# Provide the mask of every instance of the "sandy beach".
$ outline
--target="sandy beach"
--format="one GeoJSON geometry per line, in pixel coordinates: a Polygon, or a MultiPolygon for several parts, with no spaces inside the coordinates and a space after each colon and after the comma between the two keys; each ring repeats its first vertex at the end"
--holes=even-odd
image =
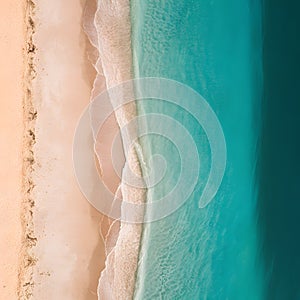
{"type": "Polygon", "coordinates": [[[100,272],[104,265],[104,248],[99,232],[99,223],[102,217],[84,198],[78,188],[72,165],[72,146],[74,130],[80,115],[89,102],[95,73],[85,54],[88,42],[82,28],[82,16],[85,2],[80,0],[61,3],[51,1],[2,3],[0,24],[1,62],[0,80],[1,84],[1,127],[1,175],[0,258],[0,299],[57,299],[62,297],[68,299],[92,299],[97,299],[97,286],[100,272]]]}
{"type": "Polygon", "coordinates": [[[0,162],[1,166],[0,175],[0,269],[0,299],[16,299],[18,286],[18,274],[22,235],[22,227],[20,218],[22,206],[22,153],[23,131],[23,50],[25,42],[24,1],[1,1],[0,6],[0,105],[0,162]]]}
{"type": "MultiPolygon", "coordinates": [[[[131,68],[129,1],[118,1],[115,8],[106,2],[96,10],[97,1],[69,0],[62,2],[58,0],[52,0],[1,3],[0,39],[1,47],[0,93],[1,97],[1,173],[0,260],[0,298],[7,299],[77,299],[129,299],[133,293],[141,230],[141,225],[121,223],[105,217],[89,204],[80,191],[74,173],[72,161],[72,149],[74,132],[81,114],[93,98],[101,91],[132,77],[131,68]],[[87,27],[94,25],[93,37],[87,27]],[[108,9],[113,18],[104,18],[108,9]],[[84,31],[84,25],[90,39],[84,31]],[[114,22],[116,16],[119,22],[114,22]]],[[[109,158],[114,133],[136,116],[135,105],[132,103],[121,109],[108,121],[108,125],[100,135],[96,150],[99,161],[99,174],[113,192],[120,190],[124,200],[139,203],[144,200],[144,191],[121,184],[121,179],[116,176],[109,158]]],[[[141,173],[136,153],[129,153],[129,164],[136,173],[141,173]]],[[[120,141],[120,156],[122,161],[123,154],[120,141]]]]}
{"type": "Polygon", "coordinates": [[[37,76],[33,83],[33,99],[37,112],[37,117],[35,129],[36,143],[34,147],[35,159],[35,169],[33,173],[33,179],[36,186],[33,193],[36,207],[34,218],[35,232],[38,241],[33,253],[38,259],[33,272],[33,279],[34,283],[33,294],[33,299],[59,299],[62,294],[64,299],[86,299],[97,299],[96,290],[100,272],[104,265],[104,249],[99,233],[99,224],[101,216],[88,202],[83,196],[78,188],[72,165],[72,147],[74,131],[81,113],[89,102],[95,74],[94,70],[87,58],[86,53],[88,42],[82,28],[82,18],[85,1],[70,0],[62,2],[41,0],[36,3],[35,12],[36,33],[33,38],[37,49],[35,58],[37,76]]]}

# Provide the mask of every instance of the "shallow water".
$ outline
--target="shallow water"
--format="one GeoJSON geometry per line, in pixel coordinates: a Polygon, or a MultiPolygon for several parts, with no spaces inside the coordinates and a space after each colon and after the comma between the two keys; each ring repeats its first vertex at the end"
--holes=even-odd
{"type": "MultiPolygon", "coordinates": [[[[158,100],[145,100],[138,103],[139,114],[152,112],[166,115],[182,123],[189,131],[196,142],[201,161],[198,183],[193,193],[184,205],[173,214],[159,221],[144,226],[135,293],[135,299],[262,299],[264,292],[263,272],[257,235],[257,194],[255,182],[256,149],[259,133],[259,128],[262,74],[261,69],[261,35],[260,8],[258,0],[241,2],[236,0],[224,1],[141,1],[132,0],[131,4],[132,18],[132,42],[135,77],[163,77],[173,79],[192,87],[206,99],[218,117],[223,128],[227,146],[227,165],[225,175],[217,195],[205,209],[198,209],[198,202],[208,175],[211,162],[210,146],[203,130],[191,116],[179,109],[169,106],[158,100]]],[[[165,179],[149,192],[148,199],[156,199],[168,192],[175,184],[180,172],[180,158],[173,145],[162,137],[151,135],[140,140],[148,157],[152,154],[161,153],[169,163],[165,179]]],[[[195,102],[193,110],[201,109],[195,102]]],[[[189,156],[189,146],[183,155],[189,156]]],[[[153,162],[146,160],[150,169],[153,162]]],[[[187,186],[191,178],[185,178],[187,186]]]]}

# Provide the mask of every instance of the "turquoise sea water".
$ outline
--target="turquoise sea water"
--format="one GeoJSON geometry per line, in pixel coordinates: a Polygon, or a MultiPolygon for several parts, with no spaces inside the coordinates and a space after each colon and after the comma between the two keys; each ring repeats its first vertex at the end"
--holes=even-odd
{"type": "MultiPolygon", "coordinates": [[[[264,299],[266,285],[258,232],[256,173],[257,147],[260,129],[262,82],[262,63],[261,12],[260,1],[220,0],[211,1],[193,0],[184,1],[172,0],[131,0],[132,18],[132,42],[135,77],[161,77],[173,79],[192,87],[206,99],[217,115],[223,128],[227,146],[227,165],[224,179],[214,200],[204,209],[198,209],[198,203],[210,166],[210,147],[203,131],[194,119],[176,108],[170,108],[160,101],[146,100],[138,103],[139,113],[157,112],[166,114],[182,123],[195,139],[201,160],[201,169],[198,183],[192,195],[183,206],[170,216],[144,226],[134,299],[212,299],[249,300],[264,299]]],[[[172,144],[159,136],[149,136],[141,140],[147,154],[160,153],[168,159],[169,167],[166,179],[151,192],[152,199],[162,194],[177,181],[180,170],[178,154],[172,144]]],[[[185,155],[190,155],[187,146],[185,155]]],[[[200,109],[195,103],[193,109],[200,109]]],[[[190,178],[185,178],[188,184],[190,178]]]]}

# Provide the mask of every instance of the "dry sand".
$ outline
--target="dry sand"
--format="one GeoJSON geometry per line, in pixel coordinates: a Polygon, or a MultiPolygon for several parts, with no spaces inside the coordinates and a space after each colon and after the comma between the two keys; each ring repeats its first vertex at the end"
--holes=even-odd
{"type": "Polygon", "coordinates": [[[1,166],[0,181],[0,299],[97,299],[96,291],[100,272],[104,265],[104,250],[99,233],[99,223],[101,216],[84,198],[78,189],[72,166],[72,143],[75,127],[81,113],[89,101],[95,72],[87,61],[86,52],[87,41],[82,30],[82,15],[85,1],[76,0],[56,1],[39,0],[36,4],[32,1],[12,1],[0,3],[0,139],[1,143],[0,154],[1,166]]]}
{"type": "Polygon", "coordinates": [[[50,300],[63,299],[97,299],[96,292],[97,283],[100,271],[104,264],[104,251],[99,233],[100,214],[92,207],[80,192],[74,175],[72,163],[72,146],[74,131],[79,118],[85,107],[89,103],[92,86],[95,73],[86,56],[87,41],[82,29],[82,14],[85,1],[75,0],[40,0],[36,2],[35,15],[36,33],[34,38],[37,49],[35,59],[37,76],[33,83],[33,97],[37,113],[37,117],[35,129],[36,143],[34,147],[35,159],[35,170],[33,174],[35,188],[33,193],[36,207],[34,216],[35,232],[37,239],[37,244],[34,250],[35,255],[38,259],[34,271],[34,280],[33,298],[50,300]]]}
{"type": "Polygon", "coordinates": [[[22,230],[20,215],[21,213],[22,191],[22,152],[23,130],[23,63],[23,50],[25,38],[24,10],[23,1],[18,0],[0,1],[0,113],[0,210],[0,299],[17,299],[19,255],[21,250],[22,230]]]}

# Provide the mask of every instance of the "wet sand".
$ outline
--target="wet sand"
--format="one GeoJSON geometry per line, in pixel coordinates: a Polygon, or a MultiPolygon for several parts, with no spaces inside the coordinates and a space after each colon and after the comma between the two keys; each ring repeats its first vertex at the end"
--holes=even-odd
{"type": "MultiPolygon", "coordinates": [[[[130,16],[130,2],[126,0],[106,1],[99,2],[94,19],[94,30],[90,31],[90,38],[96,43],[99,54],[99,59],[96,65],[101,65],[100,69],[105,77],[106,87],[110,88],[126,81],[132,79],[131,25],[130,16]]],[[[106,245],[109,249],[105,264],[105,268],[100,277],[98,289],[98,295],[99,299],[132,299],[134,293],[135,279],[138,262],[142,224],[133,224],[121,221],[121,225],[112,222],[109,232],[110,237],[113,241],[112,245],[106,245]]],[[[120,189],[124,201],[139,204],[145,202],[146,190],[127,183],[126,173],[123,173],[120,189]]],[[[117,124],[121,129],[136,117],[136,106],[134,100],[115,110],[115,115],[117,124]]],[[[134,146],[128,152],[126,157],[129,168],[137,177],[142,177],[142,172],[138,156],[134,146]]],[[[134,94],[133,89],[123,89],[123,104],[127,96],[130,99],[134,99],[134,94]]],[[[122,136],[122,139],[129,139],[129,143],[133,142],[137,135],[137,131],[133,131],[129,136],[122,136]]],[[[110,100],[114,107],[116,99],[111,98],[110,100]]]]}
{"type": "Polygon", "coordinates": [[[23,85],[22,81],[23,77],[23,50],[25,38],[24,13],[23,1],[13,0],[9,1],[1,1],[0,6],[0,113],[0,163],[1,167],[0,172],[0,284],[0,299],[17,299],[19,255],[21,250],[22,228],[20,216],[21,212],[22,192],[22,151],[23,129],[23,85]]]}

